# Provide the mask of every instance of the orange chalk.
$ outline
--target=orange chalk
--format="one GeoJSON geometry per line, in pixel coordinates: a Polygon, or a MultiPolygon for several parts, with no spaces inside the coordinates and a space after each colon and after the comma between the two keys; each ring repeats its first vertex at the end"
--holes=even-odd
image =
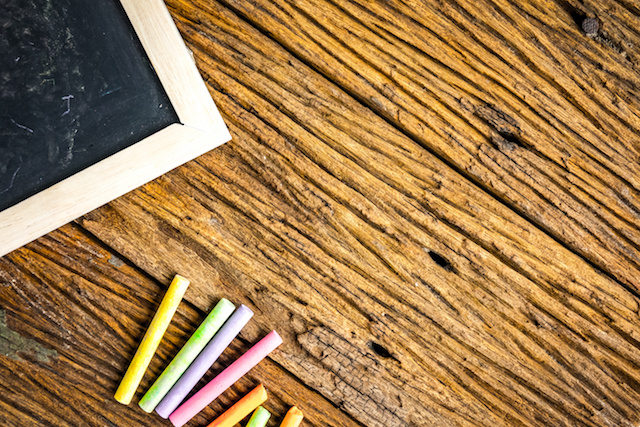
{"type": "Polygon", "coordinates": [[[215,420],[207,427],[233,427],[253,411],[264,402],[267,400],[267,393],[263,385],[260,384],[215,420]]]}
{"type": "Polygon", "coordinates": [[[279,427],[298,427],[301,423],[304,417],[303,413],[298,408],[294,406],[287,413],[283,421],[279,427]]]}

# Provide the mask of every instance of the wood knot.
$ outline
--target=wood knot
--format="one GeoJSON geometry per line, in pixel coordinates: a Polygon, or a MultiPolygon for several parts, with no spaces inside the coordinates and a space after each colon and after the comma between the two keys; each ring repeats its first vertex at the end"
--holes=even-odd
{"type": "Polygon", "coordinates": [[[512,117],[498,108],[497,106],[486,104],[475,109],[475,115],[492,127],[490,139],[491,144],[496,148],[502,151],[513,151],[516,147],[527,148],[527,146],[520,136],[522,133],[517,121],[512,117]]]}

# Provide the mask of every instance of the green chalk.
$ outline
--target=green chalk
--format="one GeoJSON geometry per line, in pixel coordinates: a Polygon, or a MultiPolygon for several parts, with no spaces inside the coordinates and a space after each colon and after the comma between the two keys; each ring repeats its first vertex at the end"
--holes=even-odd
{"type": "Polygon", "coordinates": [[[153,411],[158,404],[169,391],[187,369],[224,323],[231,315],[235,308],[234,304],[223,298],[218,303],[205,319],[187,342],[161,374],[139,402],[139,406],[145,411],[149,413],[153,411]]]}
{"type": "Polygon", "coordinates": [[[252,416],[246,426],[247,427],[264,427],[267,423],[271,416],[271,413],[263,407],[259,406],[254,412],[252,416]]]}

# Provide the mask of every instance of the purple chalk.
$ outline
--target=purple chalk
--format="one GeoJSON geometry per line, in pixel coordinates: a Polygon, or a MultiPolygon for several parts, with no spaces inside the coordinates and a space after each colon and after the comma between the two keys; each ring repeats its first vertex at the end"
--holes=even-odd
{"type": "Polygon", "coordinates": [[[161,417],[166,419],[180,404],[188,394],[205,374],[222,353],[243,328],[254,314],[247,306],[241,305],[225,323],[209,343],[198,356],[157,406],[155,410],[161,417]]]}

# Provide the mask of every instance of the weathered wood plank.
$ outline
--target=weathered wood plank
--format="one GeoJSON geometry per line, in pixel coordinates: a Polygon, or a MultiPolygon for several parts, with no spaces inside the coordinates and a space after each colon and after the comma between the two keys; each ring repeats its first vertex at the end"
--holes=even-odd
{"type": "MultiPolygon", "coordinates": [[[[578,2],[573,0],[512,2],[505,0],[414,1],[314,0],[221,0],[298,57],[470,179],[593,264],[633,289],[639,289],[640,261],[640,112],[639,106],[640,64],[635,46],[640,45],[638,7],[614,0],[578,2]],[[579,24],[585,16],[598,16],[602,27],[597,38],[584,35],[579,24]]],[[[209,1],[193,0],[194,7],[207,9],[209,1]]],[[[185,9],[184,2],[173,1],[176,10],[185,9]]]]}
{"type": "MultiPolygon", "coordinates": [[[[260,330],[277,325],[286,342],[273,359],[367,426],[439,425],[635,425],[640,419],[638,295],[594,269],[589,264],[447,166],[416,143],[220,4],[213,2],[175,3],[173,11],[234,137],[235,141],[86,216],[80,223],[157,279],[165,283],[178,268],[198,283],[214,283],[215,289],[253,306],[261,316],[247,331],[247,340],[257,339],[260,330]]],[[[210,286],[195,285],[186,297],[200,308],[211,304],[210,286]]]]}
{"type": "MultiPolygon", "coordinates": [[[[77,227],[66,226],[31,244],[0,259],[0,372],[3,391],[0,395],[0,423],[4,426],[36,426],[172,425],[158,416],[145,413],[135,404],[206,314],[187,303],[181,305],[131,406],[119,405],[112,396],[166,288],[127,264],[77,227]]],[[[270,426],[278,425],[290,405],[298,404],[307,414],[307,425],[358,426],[355,422],[268,358],[189,424],[204,426],[260,381],[269,389],[270,398],[264,405],[274,414],[270,426]]],[[[251,345],[242,334],[209,373],[209,379],[251,345]]],[[[209,289],[209,295],[213,300],[221,297],[220,289],[209,289]]]]}

